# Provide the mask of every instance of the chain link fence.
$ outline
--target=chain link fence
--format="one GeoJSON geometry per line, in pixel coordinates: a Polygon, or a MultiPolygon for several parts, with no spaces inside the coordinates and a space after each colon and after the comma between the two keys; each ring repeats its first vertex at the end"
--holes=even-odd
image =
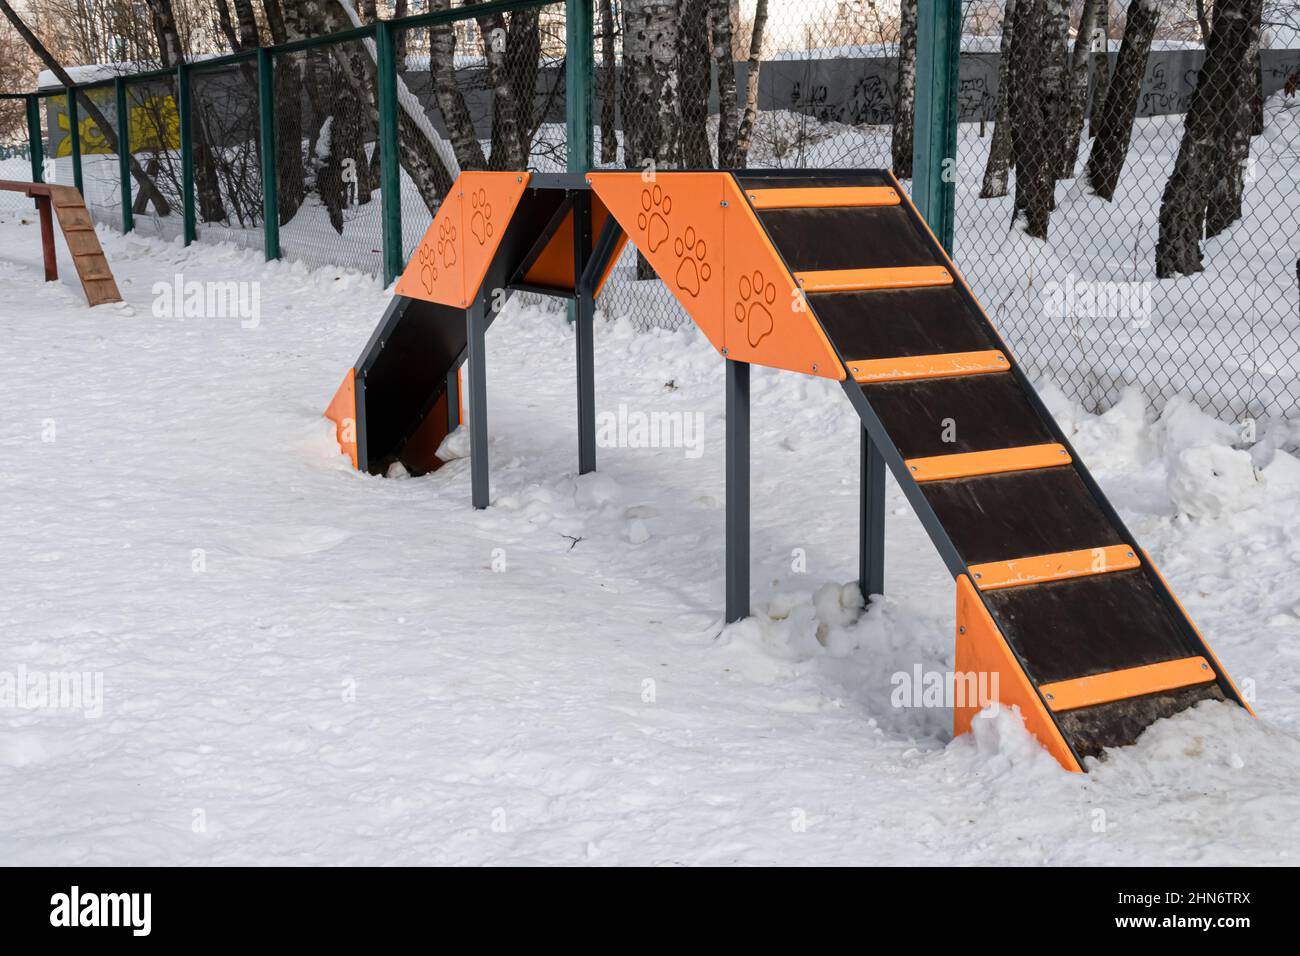
{"type": "Polygon", "coordinates": [[[1226,0],[1214,4],[1208,45],[1195,33],[1172,34],[1177,9],[1170,3],[1131,5],[1125,22],[1105,23],[1105,3],[1089,1],[1070,18],[1070,8],[1022,1],[988,25],[1006,63],[991,94],[997,123],[961,125],[956,171],[955,258],[989,314],[1032,374],[1057,384],[1092,412],[1106,409],[1130,386],[1161,402],[1181,393],[1217,417],[1241,423],[1244,442],[1267,426],[1279,427],[1278,444],[1292,444],[1300,434],[1286,435],[1282,420],[1300,418],[1300,349],[1297,280],[1300,263],[1300,100],[1295,96],[1300,52],[1260,50],[1259,5],[1226,0]]]}
{"type": "MultiPolygon", "coordinates": [[[[1132,385],[1161,400],[1183,392],[1220,418],[1275,421],[1300,418],[1297,232],[1300,159],[1300,51],[1266,49],[1256,0],[1218,0],[1206,22],[1208,44],[1164,1],[1111,7],[1105,0],[966,2],[958,90],[958,153],[948,172],[956,192],[955,258],[1028,369],[1098,411],[1132,385]]],[[[421,16],[187,66],[189,170],[178,73],[158,70],[81,87],[114,135],[103,135],[87,109],[77,111],[83,186],[96,221],[168,239],[185,238],[188,207],[198,238],[230,241],[318,266],[333,265],[390,277],[416,245],[460,169],[567,169],[566,3],[458,6],[443,0],[421,16]],[[121,138],[129,141],[128,189],[122,190],[121,138]],[[392,53],[394,94],[383,93],[388,51],[392,53]],[[397,196],[384,203],[384,175],[395,175],[397,196]],[[385,122],[392,133],[395,156],[384,156],[385,122]]],[[[910,175],[915,85],[915,4],[888,9],[869,0],[594,0],[593,136],[597,168],[892,168],[907,185],[910,175]]],[[[629,248],[617,264],[597,303],[603,314],[647,329],[674,329],[688,321],[675,300],[629,248]]],[[[57,88],[38,95],[47,179],[75,182],[66,92],[57,88]]],[[[24,100],[5,100],[4,110],[23,110],[24,100]]]]}

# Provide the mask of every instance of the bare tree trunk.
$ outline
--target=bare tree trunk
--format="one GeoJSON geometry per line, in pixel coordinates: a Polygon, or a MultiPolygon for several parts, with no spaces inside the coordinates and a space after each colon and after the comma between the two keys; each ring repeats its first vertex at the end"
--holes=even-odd
{"type": "Polygon", "coordinates": [[[718,165],[720,169],[731,168],[736,165],[736,147],[738,132],[737,91],[733,45],[732,0],[709,0],[709,30],[712,41],[712,58],[717,77],[719,108],[718,143],[718,165]]]}
{"type": "Polygon", "coordinates": [[[260,44],[260,33],[251,0],[233,0],[241,50],[256,49],[260,44]]]}
{"type": "MultiPolygon", "coordinates": [[[[455,34],[450,24],[440,24],[429,27],[431,71],[435,98],[447,129],[453,152],[462,171],[487,169],[487,160],[477,136],[472,118],[456,78],[454,61],[456,42],[455,34]]],[[[450,9],[450,0],[430,0],[430,10],[435,12],[450,9]]]]}
{"type": "MultiPolygon", "coordinates": [[[[523,169],[528,157],[521,155],[519,131],[512,93],[512,86],[508,60],[509,34],[504,14],[495,13],[476,17],[482,41],[489,85],[492,95],[492,123],[489,168],[496,170],[523,169]]],[[[464,0],[467,7],[477,6],[481,0],[464,0]]]]}
{"type": "Polygon", "coordinates": [[[623,0],[623,73],[624,162],[628,168],[643,169],[649,164],[661,169],[671,168],[678,154],[679,104],[676,64],[678,25],[677,0],[623,0]]]}
{"type": "MultiPolygon", "coordinates": [[[[1064,169],[1063,155],[1066,144],[1065,132],[1070,110],[1070,85],[1068,33],[1070,21],[1070,0],[1045,0],[1042,57],[1043,82],[1041,90],[1045,137],[1042,147],[1049,154],[1049,174],[1054,186],[1055,180],[1070,175],[1064,169]]],[[[1053,195],[1049,200],[1049,207],[1054,209],[1054,188],[1053,195]]]]}
{"type": "Polygon", "coordinates": [[[600,161],[602,165],[614,165],[617,161],[616,98],[616,81],[615,32],[612,0],[600,0],[599,12],[601,27],[601,66],[598,80],[600,104],[600,161]]]}
{"type": "Polygon", "coordinates": [[[1204,61],[1184,124],[1184,134],[1171,176],[1164,191],[1159,218],[1160,225],[1156,251],[1156,274],[1162,278],[1178,274],[1190,275],[1203,270],[1200,242],[1205,222],[1208,192],[1215,179],[1214,162],[1226,130],[1230,142],[1236,127],[1245,127],[1248,120],[1239,114],[1247,91],[1241,90],[1243,63],[1249,63],[1253,16],[1253,0],[1218,0],[1204,61]]]}
{"type": "Polygon", "coordinates": [[[538,72],[541,54],[540,14],[538,8],[515,11],[510,16],[507,38],[507,73],[511,83],[511,99],[515,114],[515,128],[518,139],[517,152],[521,159],[520,169],[526,168],[530,160],[533,138],[542,119],[536,115],[538,72]]]}
{"type": "Polygon", "coordinates": [[[1069,87],[1069,109],[1067,122],[1064,128],[1065,139],[1057,178],[1072,178],[1077,162],[1080,143],[1089,94],[1090,66],[1093,60],[1092,51],[1097,41],[1096,30],[1097,10],[1109,0],[1084,0],[1072,56],[1068,81],[1069,87]]]}
{"type": "Polygon", "coordinates": [[[901,0],[897,76],[891,144],[893,170],[896,176],[903,179],[911,178],[913,153],[917,49],[917,0],[901,0]]]}
{"type": "Polygon", "coordinates": [[[1013,89],[1013,67],[1012,62],[1013,38],[1016,32],[1016,20],[1021,14],[1024,0],[1006,0],[1000,41],[998,75],[998,91],[995,109],[995,123],[980,194],[981,198],[1001,197],[1007,194],[1012,147],[1011,104],[1013,89]]]}
{"type": "MultiPolygon", "coordinates": [[[[68,73],[18,15],[7,0],[0,0],[0,9],[32,51],[66,88],[74,83],[68,73]]],[[[140,164],[133,155],[128,155],[128,162],[131,173],[140,185],[139,197],[143,200],[152,201],[159,215],[165,216],[170,214],[170,205],[156,185],[154,179],[140,164]]],[[[120,147],[116,130],[93,101],[85,93],[77,92],[78,105],[96,125],[110,150],[119,154],[120,147]]]]}
{"type": "Polygon", "coordinates": [[[1255,134],[1255,102],[1261,98],[1261,76],[1259,66],[1259,50],[1263,2],[1259,0],[1245,0],[1248,33],[1246,53],[1238,67],[1234,88],[1238,101],[1225,116],[1218,131],[1214,165],[1215,182],[1209,192],[1206,211],[1205,234],[1207,238],[1217,236],[1241,218],[1243,197],[1250,154],[1251,136],[1255,134]]]}
{"type": "Polygon", "coordinates": [[[1052,151],[1045,144],[1043,93],[1044,71],[1042,65],[1047,0],[1020,0],[1023,8],[1017,19],[1013,45],[1015,68],[1012,113],[1012,146],[1016,169],[1016,187],[1013,206],[1013,223],[1022,223],[1026,233],[1040,239],[1047,237],[1054,180],[1051,174],[1052,151]]]}
{"type": "Polygon", "coordinates": [[[708,134],[708,101],[710,86],[709,0],[679,0],[678,70],[680,107],[678,117],[681,127],[681,164],[684,168],[707,169],[713,166],[708,134]]]}
{"type": "Polygon", "coordinates": [[[746,164],[757,116],[761,56],[768,16],[768,0],[756,0],[756,5],[747,64],[745,97],[744,108],[737,137],[736,156],[736,167],[742,167],[746,164]]]}
{"type": "Polygon", "coordinates": [[[1109,12],[1110,0],[1100,0],[1096,12],[1096,24],[1097,48],[1093,58],[1092,91],[1088,113],[1088,137],[1095,136],[1099,123],[1101,109],[1108,96],[1111,74],[1109,55],[1109,37],[1110,23],[1109,12]]]}
{"type": "MultiPolygon", "coordinates": [[[[199,215],[203,222],[223,221],[228,217],[222,198],[219,180],[215,167],[216,159],[211,148],[204,123],[197,119],[191,123],[190,133],[193,143],[194,180],[199,215]]],[[[161,65],[165,68],[174,68],[185,61],[171,0],[147,0],[159,46],[161,65]]],[[[193,108],[190,113],[196,115],[201,111],[193,108]]]]}
{"type": "Polygon", "coordinates": [[[1129,7],[1123,41],[1087,166],[1088,183],[1096,194],[1107,201],[1112,199],[1125,161],[1136,113],[1141,84],[1160,13],[1156,0],[1132,0],[1129,7]]]}

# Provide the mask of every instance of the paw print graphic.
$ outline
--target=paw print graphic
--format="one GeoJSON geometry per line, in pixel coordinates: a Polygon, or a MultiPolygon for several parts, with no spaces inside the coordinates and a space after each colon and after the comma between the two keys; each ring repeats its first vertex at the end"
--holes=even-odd
{"type": "Polygon", "coordinates": [[[471,204],[474,211],[470,225],[471,231],[481,246],[493,235],[492,213],[485,190],[481,188],[471,195],[471,204]]]}
{"type": "Polygon", "coordinates": [[[442,263],[443,268],[450,268],[456,261],[456,254],[455,245],[457,237],[457,230],[454,224],[445,220],[440,224],[437,245],[437,251],[442,263]]]}
{"type": "Polygon", "coordinates": [[[750,347],[756,347],[774,330],[774,320],[770,307],[774,304],[776,297],[776,286],[766,281],[761,271],[756,270],[751,274],[742,275],[739,282],[740,301],[735,302],[734,315],[737,321],[745,325],[750,347]]]}
{"type": "Polygon", "coordinates": [[[428,245],[422,243],[417,250],[417,257],[420,263],[420,280],[425,289],[426,293],[432,293],[434,285],[438,277],[438,273],[433,251],[428,245]]]}
{"type": "Polygon", "coordinates": [[[708,281],[711,275],[711,266],[705,261],[706,247],[702,238],[698,238],[693,227],[688,227],[684,235],[675,240],[674,251],[680,260],[676,276],[676,281],[679,288],[693,296],[698,296],[703,282],[708,281]]]}
{"type": "Polygon", "coordinates": [[[656,184],[651,188],[643,189],[641,197],[642,212],[638,214],[638,226],[647,236],[647,251],[654,253],[669,239],[670,229],[666,217],[671,213],[672,203],[671,198],[664,194],[660,186],[656,184]]]}

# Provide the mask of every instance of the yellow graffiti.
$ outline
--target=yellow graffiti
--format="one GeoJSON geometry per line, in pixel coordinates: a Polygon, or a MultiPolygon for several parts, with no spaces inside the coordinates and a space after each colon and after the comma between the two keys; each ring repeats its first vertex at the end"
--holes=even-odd
{"type": "MultiPolygon", "coordinates": [[[[146,97],[142,103],[129,107],[129,145],[132,152],[170,150],[180,149],[179,118],[174,98],[167,95],[146,97]]],[[[78,127],[82,155],[112,154],[116,151],[110,147],[94,119],[81,115],[79,110],[78,127]]],[[[70,131],[66,96],[50,97],[51,108],[57,111],[57,126],[62,131],[70,131]]],[[[61,157],[71,156],[71,135],[64,135],[57,144],[55,155],[61,157]]]]}

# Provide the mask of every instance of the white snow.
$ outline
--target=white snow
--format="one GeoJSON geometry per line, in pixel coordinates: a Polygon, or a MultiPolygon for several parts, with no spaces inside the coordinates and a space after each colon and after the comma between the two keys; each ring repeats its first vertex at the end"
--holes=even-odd
{"type": "Polygon", "coordinates": [[[1159,724],[1085,776],[1065,774],[1005,711],[952,741],[950,710],[892,706],[895,676],[953,667],[953,585],[897,489],[889,489],[886,598],[862,614],[855,595],[859,423],[835,383],[757,368],[753,382],[753,617],[723,630],[723,367],[697,332],[635,334],[627,322],[597,323],[597,408],[703,414],[702,456],[671,448],[600,448],[597,474],[575,477],[573,338],[560,313],[513,306],[488,334],[492,508],[472,511],[463,437],[446,467],[422,479],[386,480],[352,472],[320,414],[381,315],[388,294],[368,275],[275,262],[229,245],[192,247],[100,232],[127,304],[87,310],[64,249],[59,283],[41,282],[38,225],[29,209],[0,210],[0,361],[9,409],[0,431],[0,671],[102,675],[102,713],[0,708],[0,859],[12,864],[381,863],[966,863],[1293,864],[1300,830],[1300,518],[1294,457],[1231,447],[1231,435],[1174,407],[1158,415],[1132,392],[1101,417],[1046,389],[1082,454],[1260,715],[1213,703],[1159,724]],[[260,282],[261,321],[153,317],[151,286],[185,280],[260,282]],[[1262,476],[1245,502],[1242,454],[1262,476]]]}

